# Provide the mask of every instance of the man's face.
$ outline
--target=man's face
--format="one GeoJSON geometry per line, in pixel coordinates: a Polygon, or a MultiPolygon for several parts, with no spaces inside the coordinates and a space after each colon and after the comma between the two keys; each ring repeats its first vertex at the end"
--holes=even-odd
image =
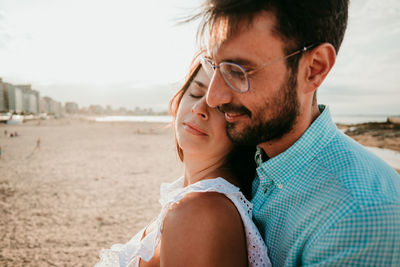
{"type": "Polygon", "coordinates": [[[215,47],[210,48],[210,57],[218,64],[223,61],[230,61],[240,64],[248,71],[254,70],[268,62],[275,63],[249,75],[250,89],[247,93],[240,93],[231,89],[221,76],[220,71],[216,72],[207,93],[207,103],[212,107],[218,107],[225,112],[225,118],[227,122],[227,133],[233,142],[251,144],[253,145],[273,140],[277,140],[291,130],[299,113],[299,103],[297,93],[297,79],[286,66],[285,60],[275,60],[285,56],[283,51],[284,43],[276,36],[272,32],[275,21],[273,16],[266,13],[262,13],[254,18],[252,25],[238,30],[237,34],[215,47]]]}

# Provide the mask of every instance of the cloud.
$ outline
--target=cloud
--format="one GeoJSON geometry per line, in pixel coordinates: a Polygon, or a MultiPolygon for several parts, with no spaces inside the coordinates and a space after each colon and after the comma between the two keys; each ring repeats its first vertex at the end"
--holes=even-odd
{"type": "Polygon", "coordinates": [[[4,12],[0,11],[0,49],[2,49],[6,48],[7,44],[7,42],[11,39],[11,35],[6,31],[5,24],[6,19],[5,18],[4,12]]]}
{"type": "Polygon", "coordinates": [[[328,104],[331,106],[331,110],[333,114],[360,114],[367,115],[378,114],[393,115],[400,114],[398,99],[400,99],[400,90],[390,92],[386,92],[377,88],[363,88],[365,91],[356,90],[352,87],[346,86],[336,87],[322,86],[318,91],[317,98],[319,103],[328,104]]]}
{"type": "Polygon", "coordinates": [[[320,99],[328,102],[332,101],[336,106],[346,110],[350,113],[355,112],[382,113],[386,112],[400,114],[400,106],[395,99],[400,99],[400,77],[398,73],[400,66],[400,49],[398,45],[400,41],[400,2],[396,0],[375,1],[371,0],[352,0],[350,6],[348,27],[342,47],[337,58],[336,64],[319,91],[320,99]]]}
{"type": "MultiPolygon", "coordinates": [[[[95,104],[132,107],[138,106],[145,107],[166,106],[175,89],[170,82],[185,76],[194,49],[195,27],[186,25],[185,29],[178,27],[172,28],[165,24],[176,16],[177,10],[170,7],[174,5],[181,5],[184,1],[159,2],[155,8],[153,2],[149,1],[140,5],[128,0],[111,2],[90,0],[86,1],[73,0],[69,1],[27,0],[0,2],[0,56],[3,64],[0,64],[0,75],[14,83],[32,83],[43,95],[47,95],[61,101],[76,101],[82,105],[95,104]],[[151,85],[155,81],[164,85],[151,85]]],[[[319,98],[323,103],[332,103],[332,112],[345,110],[347,113],[393,111],[400,114],[400,106],[395,100],[400,98],[400,59],[400,0],[352,0],[350,5],[348,29],[335,66],[319,90],[319,98]]]]}

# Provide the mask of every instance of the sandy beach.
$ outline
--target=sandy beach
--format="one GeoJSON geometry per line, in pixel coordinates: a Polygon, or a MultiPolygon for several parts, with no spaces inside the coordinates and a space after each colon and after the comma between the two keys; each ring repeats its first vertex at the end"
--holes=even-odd
{"type": "Polygon", "coordinates": [[[0,125],[0,143],[3,153],[0,163],[0,266],[93,266],[98,260],[98,255],[101,248],[108,248],[116,242],[126,242],[158,213],[159,184],[165,181],[172,181],[182,174],[182,167],[175,152],[172,129],[166,124],[154,123],[97,123],[64,119],[52,121],[33,122],[18,126],[0,125]],[[4,130],[11,132],[17,131],[19,136],[12,138],[4,136],[4,130]],[[35,144],[40,137],[40,150],[35,144]]]}
{"type": "Polygon", "coordinates": [[[394,150],[400,152],[400,120],[395,123],[381,122],[369,123],[365,123],[350,125],[338,125],[338,127],[344,131],[348,135],[363,145],[368,146],[377,147],[381,148],[394,150]]]}
{"type": "MultiPolygon", "coordinates": [[[[91,121],[66,119],[42,121],[33,121],[16,126],[0,124],[0,144],[3,153],[0,162],[0,266],[92,266],[97,262],[100,250],[118,242],[124,243],[156,216],[159,210],[159,187],[162,182],[171,182],[182,174],[182,166],[176,154],[172,130],[167,123],[131,123],[92,122],[91,121]],[[18,137],[9,138],[9,134],[18,131],[18,137]],[[8,136],[4,136],[4,130],[8,130],[8,136]],[[40,138],[40,149],[36,144],[40,138]]],[[[387,137],[385,148],[396,149],[400,144],[400,137],[396,135],[389,143],[387,137]]],[[[363,140],[364,145],[380,146],[373,138],[368,141],[363,140]]]]}

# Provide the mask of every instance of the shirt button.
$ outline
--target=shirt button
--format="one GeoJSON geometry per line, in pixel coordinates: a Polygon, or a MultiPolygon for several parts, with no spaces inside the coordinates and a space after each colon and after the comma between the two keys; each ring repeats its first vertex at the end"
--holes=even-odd
{"type": "Polygon", "coordinates": [[[279,189],[283,189],[284,185],[283,187],[283,184],[278,184],[278,187],[279,189]]]}

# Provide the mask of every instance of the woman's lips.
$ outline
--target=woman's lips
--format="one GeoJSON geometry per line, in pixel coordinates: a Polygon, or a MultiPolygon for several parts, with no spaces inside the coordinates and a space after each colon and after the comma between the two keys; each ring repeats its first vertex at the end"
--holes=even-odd
{"type": "Polygon", "coordinates": [[[191,123],[183,123],[184,129],[190,133],[194,135],[201,136],[207,136],[207,133],[203,130],[197,126],[191,123]]]}

